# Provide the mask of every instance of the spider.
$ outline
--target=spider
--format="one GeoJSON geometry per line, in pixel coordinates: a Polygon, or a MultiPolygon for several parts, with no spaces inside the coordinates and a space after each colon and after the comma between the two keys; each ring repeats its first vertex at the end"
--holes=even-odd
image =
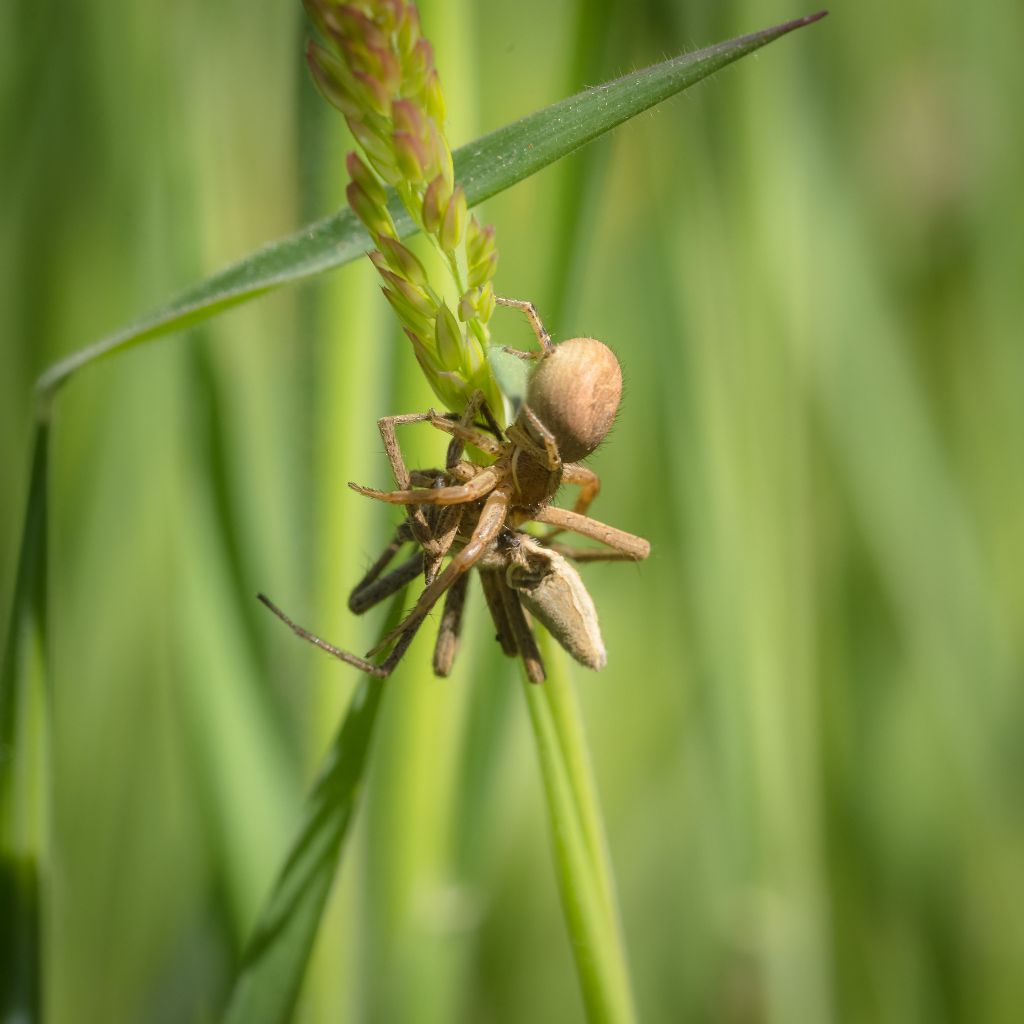
{"type": "MultiPolygon", "coordinates": [[[[499,644],[507,657],[521,656],[528,679],[536,684],[545,680],[544,664],[523,606],[534,615],[576,660],[591,669],[601,669],[607,660],[593,603],[577,571],[566,561],[623,560],[622,552],[569,548],[517,531],[505,530],[476,564],[499,644]]],[[[385,550],[352,591],[347,605],[355,614],[362,614],[410,583],[422,571],[428,572],[432,554],[422,547],[385,576],[381,574],[405,543],[416,540],[416,526],[409,518],[401,524],[385,550]]],[[[449,675],[458,649],[463,608],[470,576],[464,573],[447,591],[433,657],[434,673],[441,677],[449,675]]],[[[378,667],[334,647],[294,623],[262,594],[260,600],[302,637],[347,662],[379,675],[378,667]]],[[[436,527],[436,506],[426,514],[431,527],[436,527]]]]}
{"type": "Polygon", "coordinates": [[[470,568],[477,567],[504,652],[522,655],[532,681],[543,680],[543,667],[520,603],[525,603],[576,659],[597,669],[604,665],[604,651],[589,595],[565,556],[581,560],[643,560],[651,548],[646,540],[590,518],[586,513],[601,487],[597,474],[579,463],[596,449],[611,429],[621,396],[621,369],[613,352],[597,339],[577,338],[554,345],[531,302],[498,297],[497,302],[524,312],[536,336],[540,352],[521,356],[537,361],[515,422],[503,434],[478,391],[473,395],[461,417],[428,412],[386,417],[377,423],[399,489],[382,491],[349,483],[355,491],[384,502],[406,505],[407,517],[391,542],[350,597],[350,607],[359,613],[402,587],[423,569],[426,586],[410,613],[364,658],[332,646],[296,624],[262,594],[259,599],[297,634],[349,664],[382,679],[392,674],[425,618],[442,595],[447,595],[435,657],[435,670],[446,675],[454,655],[470,568]],[[408,471],[395,435],[395,426],[423,422],[452,436],[444,470],[408,471]],[[552,544],[551,538],[564,529],[601,542],[609,550],[581,551],[552,544]],[[575,484],[581,489],[572,511],[550,505],[562,482],[575,484]],[[379,575],[407,540],[415,541],[422,549],[384,578],[379,575]],[[468,443],[494,459],[484,467],[461,458],[468,443]],[[539,540],[519,530],[527,522],[547,523],[555,529],[539,540]],[[367,659],[391,650],[379,664],[367,659]],[[448,566],[440,572],[441,562],[454,551],[448,566]]]}

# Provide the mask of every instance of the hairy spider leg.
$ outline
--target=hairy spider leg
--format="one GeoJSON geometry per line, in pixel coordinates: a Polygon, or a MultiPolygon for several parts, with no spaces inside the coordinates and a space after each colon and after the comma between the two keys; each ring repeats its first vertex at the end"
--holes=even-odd
{"type": "Polygon", "coordinates": [[[487,445],[481,450],[489,450],[491,454],[497,454],[500,449],[497,443],[472,427],[478,413],[482,410],[490,427],[497,430],[497,426],[487,407],[483,392],[478,389],[472,392],[462,413],[457,420],[440,415],[434,409],[428,410],[429,421],[436,429],[439,423],[450,424],[458,429],[451,431],[453,439],[449,446],[446,461],[446,467],[450,472],[459,462],[463,456],[466,440],[462,432],[476,436],[483,436],[487,445]]]}
{"type": "MultiPolygon", "coordinates": [[[[414,539],[410,523],[407,520],[400,524],[393,536],[381,554],[369,568],[364,576],[356,585],[350,593],[348,605],[351,610],[359,614],[353,604],[359,594],[375,583],[400,549],[408,542],[414,539]]],[[[365,605],[362,610],[366,610],[371,605],[365,605]]]]}
{"type": "MultiPolygon", "coordinates": [[[[398,488],[407,490],[410,486],[410,474],[407,468],[399,445],[396,438],[395,427],[404,424],[429,421],[430,413],[415,413],[378,418],[377,425],[398,488]]],[[[431,540],[431,531],[424,513],[415,503],[409,503],[407,507],[408,521],[416,541],[425,547],[431,540]]]]}
{"type": "Polygon", "coordinates": [[[391,572],[379,578],[365,579],[353,590],[348,599],[348,607],[354,614],[361,615],[406,586],[423,571],[424,557],[422,551],[417,551],[412,556],[391,572]]]}
{"type": "MultiPolygon", "coordinates": [[[[460,504],[443,506],[432,505],[425,514],[431,529],[432,537],[430,545],[424,545],[423,571],[425,585],[429,586],[437,576],[444,558],[448,553],[462,522],[463,508],[460,504]]],[[[458,421],[460,428],[468,429],[485,402],[483,393],[476,389],[470,397],[458,421]]],[[[446,456],[446,476],[452,475],[461,464],[466,442],[456,434],[449,444],[446,456]]],[[[433,486],[436,490],[442,485],[436,481],[433,486]]]]}
{"type": "MultiPolygon", "coordinates": [[[[357,492],[386,502],[406,504],[413,519],[413,509],[417,512],[416,521],[422,531],[422,537],[417,537],[421,544],[427,543],[430,532],[418,505],[451,505],[476,501],[495,487],[502,474],[494,467],[487,467],[476,473],[465,483],[446,487],[410,488],[411,475],[407,469],[394,432],[395,425],[427,421],[436,428],[451,434],[454,438],[448,449],[446,472],[463,476],[455,471],[465,465],[461,460],[465,444],[472,443],[484,451],[497,457],[502,453],[503,447],[487,435],[469,426],[485,402],[481,391],[475,391],[458,421],[442,416],[432,409],[422,414],[407,414],[379,419],[378,424],[399,490],[384,492],[349,482],[349,486],[357,492]]],[[[493,423],[488,411],[487,418],[493,423]]]]}
{"type": "Polygon", "coordinates": [[[536,336],[543,355],[547,354],[553,346],[550,334],[546,330],[533,304],[528,301],[495,296],[496,304],[519,310],[525,314],[536,336]]]}
{"type": "Polygon", "coordinates": [[[554,506],[546,506],[538,511],[532,516],[533,520],[565,529],[596,540],[617,551],[623,552],[629,559],[638,561],[646,559],[650,552],[650,545],[647,540],[572,511],[554,506]]]}
{"type": "Polygon", "coordinates": [[[556,440],[553,434],[529,407],[524,405],[521,410],[518,419],[506,433],[515,446],[524,450],[546,465],[551,472],[556,472],[562,469],[563,465],[556,440]]]}
{"type": "MultiPolygon", "coordinates": [[[[562,483],[578,486],[580,490],[573,507],[575,514],[586,515],[587,511],[600,492],[601,483],[599,475],[588,467],[578,463],[565,463],[563,467],[562,483]]],[[[543,534],[543,538],[546,542],[561,533],[563,528],[555,527],[543,534]]]]}
{"type": "Polygon", "coordinates": [[[403,621],[374,648],[369,652],[371,656],[380,652],[394,643],[401,644],[407,632],[416,630],[437,601],[457,579],[470,569],[486,553],[506,522],[511,494],[511,486],[506,483],[494,488],[485,501],[471,537],[432,584],[425,588],[416,604],[403,621]]]}
{"type": "Polygon", "coordinates": [[[580,515],[585,515],[588,509],[600,492],[601,483],[599,475],[588,467],[577,463],[568,463],[563,465],[562,483],[578,486],[580,490],[573,508],[574,512],[580,515]]]}
{"type": "Polygon", "coordinates": [[[504,450],[504,446],[492,437],[477,428],[459,423],[432,411],[428,415],[430,424],[437,429],[460,439],[465,443],[469,443],[490,455],[496,457],[500,456],[504,450]]]}
{"type": "Polygon", "coordinates": [[[436,676],[443,677],[449,676],[456,656],[458,652],[465,601],[470,577],[468,573],[458,578],[450,587],[446,595],[433,656],[433,669],[436,676]]]}
{"type": "MultiPolygon", "coordinates": [[[[407,506],[408,522],[414,538],[422,546],[424,574],[428,584],[433,580],[458,528],[459,515],[448,516],[444,522],[428,522],[426,514],[418,503],[410,502],[407,506]]],[[[378,420],[378,428],[396,483],[400,489],[409,490],[413,476],[422,481],[421,473],[408,471],[396,434],[396,427],[413,423],[431,422],[440,418],[433,409],[427,412],[383,417],[378,420]]],[[[484,401],[483,392],[474,391],[459,422],[465,425],[471,424],[484,401]]],[[[450,471],[461,460],[462,448],[449,447],[446,469],[450,471]]]]}
{"type": "Polygon", "coordinates": [[[437,576],[444,558],[448,554],[460,527],[464,506],[460,505],[441,506],[432,504],[426,508],[425,512],[432,534],[429,546],[424,546],[423,571],[425,585],[429,586],[437,576]]]}

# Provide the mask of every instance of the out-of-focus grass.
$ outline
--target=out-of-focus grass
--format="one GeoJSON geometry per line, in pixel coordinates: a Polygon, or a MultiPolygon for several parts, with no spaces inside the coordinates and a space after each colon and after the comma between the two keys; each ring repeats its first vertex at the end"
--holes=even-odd
{"type": "MultiPolygon", "coordinates": [[[[503,292],[535,298],[560,337],[594,332],[621,353],[628,386],[620,425],[593,462],[606,480],[599,516],[653,540],[648,564],[586,567],[610,651],[609,669],[580,679],[643,1020],[1012,1020],[1022,1000],[1022,653],[1024,606],[1024,353],[1020,344],[1024,150],[1015,103],[1024,85],[1017,49],[1024,13],[992,0],[972,8],[858,3],[580,155],[494,200],[503,292]],[[565,180],[579,175],[581,217],[568,216],[565,180]]],[[[186,1020],[219,1007],[234,958],[289,838],[302,794],[355,680],[258,616],[252,593],[264,588],[329,636],[358,649],[374,629],[344,612],[344,593],[387,535],[387,517],[345,489],[343,481],[387,479],[373,418],[430,402],[368,274],[356,268],[222,317],[188,342],[165,342],[87,373],[62,397],[52,437],[53,891],[47,918],[47,999],[52,1020],[186,1020]]],[[[301,7],[188,2],[154,10],[118,1],[88,9],[16,2],[0,12],[0,360],[0,613],[8,611],[27,473],[31,383],[46,363],[239,255],[342,202],[341,125],[313,94],[300,62],[301,7]]],[[[422,643],[388,695],[358,852],[336,893],[300,1014],[307,1020],[403,1019],[429,1004],[442,1019],[567,1021],[581,1012],[557,903],[526,711],[479,615],[453,680],[433,680],[422,643]]],[[[422,9],[452,99],[456,142],[632,66],[801,13],[766,3],[635,4],[597,16],[535,2],[449,7],[438,0],[422,9]]],[[[424,463],[439,458],[431,438],[409,434],[424,463]]]]}

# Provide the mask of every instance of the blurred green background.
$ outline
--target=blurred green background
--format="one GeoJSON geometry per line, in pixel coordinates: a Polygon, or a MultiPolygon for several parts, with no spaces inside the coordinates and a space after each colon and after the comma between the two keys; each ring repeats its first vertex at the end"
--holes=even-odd
{"type": "MultiPolygon", "coordinates": [[[[498,290],[534,300],[557,337],[597,334],[621,354],[628,389],[617,430],[592,462],[606,482],[595,513],[653,541],[649,563],[584,567],[610,650],[604,673],[576,672],[608,829],[641,1017],[647,1021],[1017,1021],[1024,1001],[1024,245],[1023,8],[1010,0],[965,5],[862,0],[793,35],[486,205],[501,250],[498,290]]],[[[345,595],[382,544],[396,516],[348,491],[344,482],[388,483],[374,418],[431,402],[367,265],[354,265],[86,371],[60,395],[53,434],[50,588],[54,688],[45,996],[51,1022],[213,1020],[240,949],[296,824],[303,797],[356,678],[295,640],[253,600],[264,589],[302,621],[347,647],[365,649],[380,623],[347,613],[345,595]]],[[[28,476],[32,381],[45,366],[254,248],[340,206],[344,190],[344,124],[315,94],[301,58],[306,29],[300,4],[286,0],[89,4],[15,0],[0,7],[0,608],[7,622],[28,476]]],[[[428,674],[430,636],[416,646],[387,694],[367,793],[296,1015],[300,1021],[578,1021],[583,1015],[557,897],[537,766],[514,666],[498,656],[475,589],[467,642],[452,680],[428,674]]],[[[673,54],[810,12],[766,0],[562,3],[422,0],[448,99],[455,145],[584,87],[673,54]]],[[[412,462],[437,463],[438,438],[409,431],[412,462]]],[[[516,344],[530,335],[514,314],[498,312],[495,328],[516,344]]]]}

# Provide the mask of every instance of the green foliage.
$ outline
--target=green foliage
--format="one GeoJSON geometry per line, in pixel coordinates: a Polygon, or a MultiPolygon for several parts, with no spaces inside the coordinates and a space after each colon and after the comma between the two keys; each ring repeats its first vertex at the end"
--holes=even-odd
{"type": "MultiPolygon", "coordinates": [[[[606,482],[594,513],[652,539],[655,553],[641,568],[585,567],[609,650],[608,668],[576,679],[593,752],[641,1019],[1015,1022],[1022,989],[1020,682],[1024,665],[1024,408],[1019,399],[1024,154],[1014,103],[1024,87],[1016,6],[913,3],[847,5],[819,26],[490,200],[484,212],[501,239],[501,280],[536,304],[557,336],[596,333],[621,354],[627,386],[621,418],[593,463],[606,482]]],[[[307,273],[368,249],[326,231],[281,272],[307,281],[77,378],[56,403],[50,439],[47,668],[53,688],[49,808],[37,806],[60,863],[42,910],[49,1020],[217,1020],[245,941],[286,857],[302,803],[358,681],[263,618],[253,595],[262,588],[327,638],[364,651],[380,631],[343,611],[344,594],[382,544],[388,525],[342,484],[387,482],[374,416],[422,409],[432,401],[365,260],[316,282],[307,273]]],[[[0,5],[0,254],[0,615],[9,622],[29,485],[33,380],[53,360],[256,247],[337,210],[346,171],[337,120],[295,65],[305,19],[288,5],[178,3],[159,12],[114,0],[104,5],[0,5]]],[[[414,648],[377,713],[374,762],[299,995],[297,1020],[582,1020],[558,899],[527,709],[480,616],[449,682],[429,678],[429,649],[414,648]]],[[[692,41],[725,38],[780,16],[777,4],[423,5],[450,101],[451,139],[461,142],[692,41]]],[[[518,344],[526,328],[502,312],[490,322],[496,344],[518,344]]],[[[428,465],[444,450],[410,427],[411,458],[428,465]]],[[[270,258],[229,287],[276,283],[270,258]]]]}
{"type": "Polygon", "coordinates": [[[380,682],[364,677],[354,697],[307,804],[306,813],[269,901],[265,904],[234,981],[225,1021],[246,1024],[287,1021],[291,1014],[335,875],[363,780],[373,728],[385,688],[380,682]]]}

